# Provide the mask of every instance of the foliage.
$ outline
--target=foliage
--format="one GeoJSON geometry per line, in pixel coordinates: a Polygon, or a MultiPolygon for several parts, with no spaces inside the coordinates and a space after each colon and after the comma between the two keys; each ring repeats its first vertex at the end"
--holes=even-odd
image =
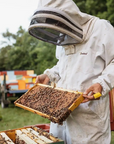
{"type": "Polygon", "coordinates": [[[20,27],[16,35],[12,34],[9,32],[8,31],[2,35],[9,41],[11,41],[13,38],[14,44],[13,42],[12,46],[8,45],[0,50],[0,70],[20,70],[33,69],[37,74],[41,74],[47,68],[51,68],[57,61],[55,57],[55,46],[51,44],[46,43],[38,40],[29,35],[28,32],[27,32],[20,27]]]}
{"type": "MultiPolygon", "coordinates": [[[[34,70],[36,74],[42,74],[45,69],[50,68],[54,65],[56,64],[57,60],[55,57],[55,46],[51,44],[46,43],[36,39],[28,34],[28,32],[27,32],[20,26],[16,34],[10,33],[7,29],[3,34],[3,36],[5,39],[4,43],[7,45],[3,47],[0,49],[0,71],[5,70],[21,70],[32,69],[34,70]]],[[[74,1],[82,12],[83,12],[96,16],[100,18],[109,20],[114,27],[114,0],[81,0],[83,1],[78,0],[74,0],[74,1]]]]}
{"type": "Polygon", "coordinates": [[[106,4],[106,0],[101,0],[97,1],[91,0],[86,0],[86,12],[92,15],[93,15],[97,16],[98,14],[103,12],[107,10],[106,4]]]}
{"type": "Polygon", "coordinates": [[[83,1],[78,0],[74,0],[74,1],[79,8],[82,12],[86,12],[86,0],[81,0],[83,1]]]}
{"type": "Polygon", "coordinates": [[[114,27],[114,0],[107,0],[107,18],[112,24],[114,27]]]}
{"type": "Polygon", "coordinates": [[[6,68],[7,63],[6,62],[9,56],[8,55],[9,50],[11,50],[11,46],[9,45],[7,45],[7,46],[0,49],[0,71],[7,69],[6,68]]]}
{"type": "Polygon", "coordinates": [[[74,1],[80,9],[81,11],[87,13],[91,15],[93,15],[103,19],[109,20],[114,27],[114,0],[81,0],[83,1],[78,0],[74,0],[74,1]]]}

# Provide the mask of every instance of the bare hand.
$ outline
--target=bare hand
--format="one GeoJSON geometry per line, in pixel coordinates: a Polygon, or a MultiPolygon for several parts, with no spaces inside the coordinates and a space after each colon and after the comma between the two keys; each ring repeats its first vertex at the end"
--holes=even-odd
{"type": "Polygon", "coordinates": [[[84,92],[83,97],[85,98],[82,103],[89,102],[87,101],[94,100],[99,100],[100,98],[95,99],[94,96],[94,94],[99,92],[100,94],[102,91],[102,87],[99,83],[95,83],[97,84],[94,84],[91,86],[84,92]]]}
{"type": "Polygon", "coordinates": [[[45,74],[40,74],[42,75],[38,75],[36,79],[36,83],[47,84],[48,84],[50,80],[49,77],[45,74]]]}

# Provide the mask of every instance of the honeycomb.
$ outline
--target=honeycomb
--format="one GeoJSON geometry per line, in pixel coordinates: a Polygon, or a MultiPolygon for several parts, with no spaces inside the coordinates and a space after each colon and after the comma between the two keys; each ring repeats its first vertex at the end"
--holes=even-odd
{"type": "Polygon", "coordinates": [[[57,89],[50,87],[46,87],[39,85],[38,85],[32,89],[20,97],[20,98],[15,102],[30,108],[36,110],[49,116],[48,119],[52,121],[53,122],[57,123],[62,124],[65,119],[70,115],[71,111],[69,108],[73,103],[80,95],[79,93],[70,92],[57,89]]]}

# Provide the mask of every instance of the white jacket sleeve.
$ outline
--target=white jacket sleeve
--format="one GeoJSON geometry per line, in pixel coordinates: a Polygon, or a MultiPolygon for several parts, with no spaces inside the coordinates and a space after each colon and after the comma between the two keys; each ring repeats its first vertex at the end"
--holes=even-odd
{"type": "Polygon", "coordinates": [[[104,30],[103,35],[101,35],[102,40],[103,38],[103,43],[102,43],[104,50],[103,58],[105,63],[105,68],[102,73],[98,78],[93,80],[93,83],[100,83],[103,88],[102,93],[102,95],[106,95],[114,86],[114,28],[107,22],[105,22],[105,26],[104,30]]]}
{"type": "MultiPolygon", "coordinates": [[[[48,75],[48,77],[49,77],[51,82],[53,82],[57,83],[58,82],[60,78],[59,73],[59,62],[60,61],[58,61],[56,65],[50,69],[46,69],[44,72],[44,74],[48,75]]],[[[59,60],[59,59],[61,47],[57,46],[56,49],[56,58],[59,60]]]]}

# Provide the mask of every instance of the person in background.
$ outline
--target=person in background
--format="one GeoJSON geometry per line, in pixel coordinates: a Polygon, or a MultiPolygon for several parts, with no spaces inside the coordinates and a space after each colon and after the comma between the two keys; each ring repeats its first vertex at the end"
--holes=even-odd
{"type": "Polygon", "coordinates": [[[59,87],[65,89],[83,92],[84,100],[70,115],[65,122],[61,125],[56,124],[51,122],[50,128],[50,132],[56,137],[61,138],[67,144],[110,144],[111,140],[110,117],[109,102],[109,98],[108,94],[110,90],[114,87],[114,29],[110,23],[106,20],[100,19],[94,16],[84,13],[83,14],[72,0],[40,0],[38,8],[32,17],[28,32],[36,38],[46,42],[52,43],[57,45],[56,52],[56,56],[58,60],[56,65],[50,69],[46,69],[43,74],[37,76],[36,83],[48,84],[50,81],[56,83],[56,87],[59,87]],[[100,92],[101,96],[95,96],[95,94],[100,92]]]}

